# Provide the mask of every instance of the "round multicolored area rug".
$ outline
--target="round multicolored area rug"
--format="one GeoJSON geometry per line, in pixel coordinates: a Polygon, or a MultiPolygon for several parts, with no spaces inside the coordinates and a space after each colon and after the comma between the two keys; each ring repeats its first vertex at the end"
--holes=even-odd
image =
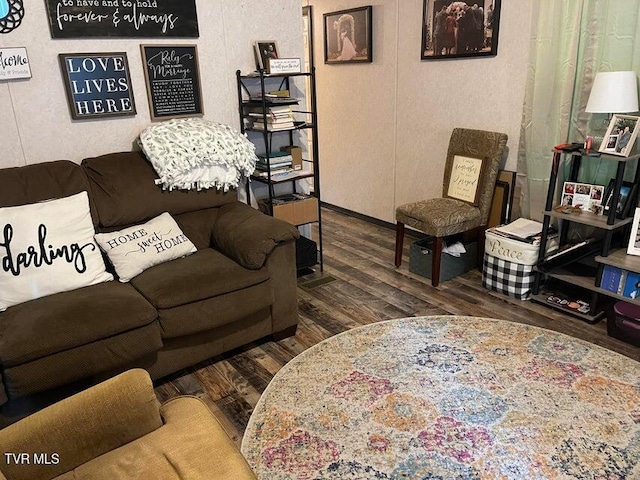
{"type": "Polygon", "coordinates": [[[468,317],[443,316],[402,319],[368,325],[336,335],[299,355],[278,372],[256,405],[243,439],[242,452],[260,480],[360,479],[640,479],[640,363],[600,347],[551,331],[507,321],[468,317]]]}

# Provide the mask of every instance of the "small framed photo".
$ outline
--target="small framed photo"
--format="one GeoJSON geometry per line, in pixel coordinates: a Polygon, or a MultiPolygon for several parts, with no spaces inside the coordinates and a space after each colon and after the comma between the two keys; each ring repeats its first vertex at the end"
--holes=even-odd
{"type": "Polygon", "coordinates": [[[501,4],[501,0],[448,1],[435,0],[423,0],[422,38],[421,45],[421,60],[429,60],[468,57],[493,56],[497,55],[498,38],[501,4]]]}
{"type": "Polygon", "coordinates": [[[269,59],[279,59],[279,54],[277,42],[273,40],[260,40],[255,42],[254,47],[254,52],[258,69],[263,70],[267,73],[269,73],[269,59]]]}
{"type": "Polygon", "coordinates": [[[564,182],[563,187],[561,205],[566,206],[580,207],[583,210],[598,213],[603,210],[597,207],[601,205],[604,195],[605,187],[601,185],[596,185],[574,182],[564,182]]]}
{"type": "MultiPolygon", "coordinates": [[[[616,206],[616,218],[623,219],[628,216],[632,202],[636,195],[636,186],[634,183],[624,181],[621,186],[620,193],[616,206]]],[[[611,178],[604,193],[604,207],[603,214],[608,215],[609,210],[613,202],[612,201],[615,179],[611,178]]]]}
{"type": "Polygon", "coordinates": [[[640,117],[625,115],[613,115],[613,116],[599,150],[600,152],[619,156],[628,157],[633,149],[639,130],[638,125],[640,117]]]}
{"type": "Polygon", "coordinates": [[[640,256],[640,233],[639,229],[640,219],[640,208],[636,208],[635,210],[633,223],[627,249],[627,254],[640,256]]]}
{"type": "Polygon", "coordinates": [[[372,6],[365,6],[352,9],[333,12],[324,14],[324,64],[359,63],[372,63],[372,6]]]}

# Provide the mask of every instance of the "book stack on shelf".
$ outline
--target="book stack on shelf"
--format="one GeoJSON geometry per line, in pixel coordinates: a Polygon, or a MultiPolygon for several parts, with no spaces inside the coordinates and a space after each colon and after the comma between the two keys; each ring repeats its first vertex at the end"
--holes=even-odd
{"type": "Polygon", "coordinates": [[[294,128],[293,116],[291,107],[287,105],[280,106],[274,106],[266,108],[266,114],[261,107],[254,108],[250,109],[248,114],[252,123],[252,127],[259,130],[265,130],[265,125],[264,121],[266,117],[266,129],[269,131],[286,130],[294,128]]]}
{"type": "Polygon", "coordinates": [[[268,104],[274,104],[287,105],[298,104],[298,99],[287,95],[283,95],[276,92],[277,93],[265,93],[264,95],[256,94],[250,95],[249,100],[251,102],[265,102],[268,104]]]}
{"type": "Polygon", "coordinates": [[[284,176],[294,172],[293,166],[293,157],[289,152],[283,151],[274,151],[267,156],[266,154],[261,155],[257,155],[258,159],[255,169],[254,176],[262,178],[268,178],[270,169],[272,179],[284,176]]]}
{"type": "Polygon", "coordinates": [[[640,298],[640,273],[628,271],[611,265],[605,265],[603,271],[601,279],[600,287],[605,290],[609,291],[628,298],[640,298]]]}

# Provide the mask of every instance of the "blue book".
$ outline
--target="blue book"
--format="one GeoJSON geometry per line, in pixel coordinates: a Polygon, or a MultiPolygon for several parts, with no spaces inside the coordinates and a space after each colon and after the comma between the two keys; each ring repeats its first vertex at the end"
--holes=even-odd
{"type": "Polygon", "coordinates": [[[640,273],[634,272],[628,272],[623,293],[623,297],[634,298],[640,298],[640,273]]]}
{"type": "Polygon", "coordinates": [[[609,265],[605,265],[602,276],[601,283],[601,288],[612,292],[617,293],[622,275],[622,269],[609,265]]]}

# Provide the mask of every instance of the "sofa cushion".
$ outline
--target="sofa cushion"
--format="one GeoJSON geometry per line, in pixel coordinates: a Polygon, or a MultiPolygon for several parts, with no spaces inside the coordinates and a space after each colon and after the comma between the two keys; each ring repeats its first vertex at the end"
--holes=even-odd
{"type": "Polygon", "coordinates": [[[259,284],[268,280],[269,276],[267,269],[255,270],[247,270],[215,250],[208,248],[199,251],[187,257],[152,267],[131,280],[131,284],[155,307],[159,309],[170,308],[241,290],[259,284]]]}
{"type": "MultiPolygon", "coordinates": [[[[79,165],[67,160],[57,160],[59,161],[46,162],[19,167],[0,169],[0,207],[24,205],[51,199],[67,197],[89,189],[89,183],[85,172],[79,165]]],[[[97,226],[98,219],[92,202],[91,207],[93,222],[97,226]]]]}
{"type": "MultiPolygon", "coordinates": [[[[195,302],[171,308],[159,309],[158,314],[163,339],[181,337],[203,332],[237,322],[265,309],[270,312],[269,307],[274,303],[274,295],[271,281],[265,281],[254,286],[195,302]]],[[[245,338],[251,335],[249,329],[245,329],[245,338]]]]}
{"type": "Polygon", "coordinates": [[[0,314],[0,364],[5,368],[14,366],[103,339],[147,325],[155,321],[158,312],[130,285],[114,282],[109,282],[49,296],[17,305],[0,314]]]}
{"type": "Polygon", "coordinates": [[[205,480],[218,479],[241,480],[255,480],[255,476],[251,471],[246,461],[204,403],[197,398],[181,397],[169,401],[160,409],[165,425],[138,439],[98,457],[78,467],[74,471],[58,477],[59,480],[72,479],[97,480],[128,480],[132,479],[145,480],[205,480]]]}
{"type": "Polygon", "coordinates": [[[114,267],[121,283],[127,281],[153,266],[194,253],[196,249],[194,245],[184,234],[170,214],[166,212],[143,224],[113,232],[95,235],[95,239],[107,255],[114,267]]]}
{"type": "Polygon", "coordinates": [[[212,208],[175,215],[174,218],[184,233],[194,244],[198,250],[211,247],[211,234],[213,226],[218,216],[219,208],[212,208]]]}
{"type": "Polygon", "coordinates": [[[118,227],[134,225],[154,217],[166,211],[173,215],[219,206],[236,201],[237,195],[235,191],[224,193],[214,189],[204,190],[181,190],[165,191],[154,182],[159,177],[140,151],[109,154],[83,160],[82,164],[89,180],[91,194],[96,206],[101,227],[118,227]]]}
{"type": "Polygon", "coordinates": [[[4,369],[4,384],[10,399],[22,397],[59,387],[100,374],[110,374],[134,366],[139,359],[143,365],[143,359],[157,353],[163,346],[158,322],[155,321],[147,325],[72,348],[22,364],[4,369]]]}
{"type": "Polygon", "coordinates": [[[93,386],[27,417],[5,428],[0,430],[0,443],[4,452],[43,452],[50,460],[53,453],[57,454],[59,461],[16,463],[0,454],[0,467],[12,480],[46,480],[69,471],[103,454],[141,437],[161,427],[163,423],[149,374],[142,369],[131,369],[124,373],[93,386]]]}
{"type": "Polygon", "coordinates": [[[113,280],[112,275],[106,272],[104,262],[94,238],[95,231],[91,218],[87,192],[82,192],[68,197],[25,205],[0,208],[0,256],[2,263],[0,270],[0,311],[19,303],[53,294],[103,282],[113,280]]]}

